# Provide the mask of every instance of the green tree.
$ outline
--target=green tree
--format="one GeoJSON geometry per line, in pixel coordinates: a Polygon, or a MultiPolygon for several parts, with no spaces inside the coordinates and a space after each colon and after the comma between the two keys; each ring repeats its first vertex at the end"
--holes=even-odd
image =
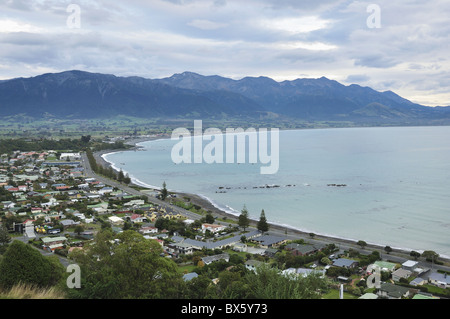
{"type": "Polygon", "coordinates": [[[422,254],[422,257],[426,259],[427,261],[436,262],[439,256],[440,255],[435,252],[430,250],[426,251],[425,250],[422,254]]]}
{"type": "Polygon", "coordinates": [[[257,224],[257,229],[263,233],[268,231],[269,229],[269,225],[266,218],[264,210],[264,208],[261,213],[260,218],[257,224]]]}
{"type": "Polygon", "coordinates": [[[244,206],[238,219],[238,225],[243,228],[243,229],[245,233],[246,228],[250,225],[249,214],[248,216],[248,211],[245,205],[244,206]]]}
{"type": "Polygon", "coordinates": [[[161,193],[160,195],[162,200],[165,200],[166,199],[168,195],[168,191],[166,187],[166,183],[164,180],[163,184],[163,188],[161,189],[161,193]]]}
{"type": "Polygon", "coordinates": [[[414,258],[416,261],[421,255],[420,253],[415,251],[411,251],[410,254],[410,256],[414,258]]]}
{"type": "Polygon", "coordinates": [[[5,225],[1,224],[0,227],[0,245],[4,246],[11,242],[11,238],[5,225]]]}
{"type": "Polygon", "coordinates": [[[390,254],[388,253],[392,252],[392,248],[390,246],[386,246],[384,249],[387,254],[390,254]]]}
{"type": "Polygon", "coordinates": [[[78,235],[85,230],[83,226],[82,225],[79,225],[75,226],[74,232],[78,234],[78,235]]]}
{"type": "Polygon", "coordinates": [[[210,212],[208,212],[205,217],[205,222],[209,224],[213,224],[215,221],[214,217],[213,216],[210,212]]]}
{"type": "Polygon", "coordinates": [[[83,275],[80,289],[70,289],[67,294],[74,298],[126,299],[131,298],[158,299],[165,298],[172,299],[181,297],[184,290],[184,282],[176,264],[167,258],[161,257],[162,248],[157,241],[145,239],[141,234],[132,230],[128,230],[114,236],[111,231],[103,231],[98,233],[91,246],[72,252],[70,256],[80,265],[83,275]]]}
{"type": "Polygon", "coordinates": [[[121,168],[120,170],[117,177],[117,181],[122,182],[123,182],[125,177],[123,172],[121,168]]]}
{"type": "Polygon", "coordinates": [[[0,263],[0,286],[5,289],[9,289],[15,285],[20,284],[28,284],[40,287],[48,287],[56,285],[63,277],[64,269],[62,265],[59,261],[56,256],[51,256],[54,258],[45,257],[38,251],[32,247],[27,245],[21,241],[15,240],[9,246],[0,263]]]}
{"type": "Polygon", "coordinates": [[[361,247],[362,248],[366,247],[367,245],[367,243],[365,241],[361,240],[360,239],[357,243],[357,245],[361,247]]]}
{"type": "Polygon", "coordinates": [[[244,278],[244,282],[247,286],[247,298],[266,299],[319,299],[322,292],[329,288],[329,283],[327,279],[321,277],[317,274],[311,274],[305,277],[294,274],[288,275],[281,273],[281,270],[263,265],[263,266],[258,267],[256,272],[248,272],[244,278]]]}

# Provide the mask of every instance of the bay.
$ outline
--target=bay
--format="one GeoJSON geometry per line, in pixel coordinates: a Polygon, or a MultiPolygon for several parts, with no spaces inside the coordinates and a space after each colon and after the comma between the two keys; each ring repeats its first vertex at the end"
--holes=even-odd
{"type": "Polygon", "coordinates": [[[165,181],[169,190],[198,194],[207,198],[218,207],[237,215],[245,204],[252,218],[258,219],[262,208],[270,222],[318,234],[329,235],[399,248],[421,251],[433,250],[444,256],[450,256],[450,127],[385,127],[381,128],[351,128],[280,131],[279,144],[279,171],[272,175],[260,175],[260,163],[248,164],[175,164],[171,157],[171,150],[178,141],[167,139],[140,143],[144,150],[111,153],[103,157],[116,168],[128,173],[136,183],[159,188],[165,181]]]}

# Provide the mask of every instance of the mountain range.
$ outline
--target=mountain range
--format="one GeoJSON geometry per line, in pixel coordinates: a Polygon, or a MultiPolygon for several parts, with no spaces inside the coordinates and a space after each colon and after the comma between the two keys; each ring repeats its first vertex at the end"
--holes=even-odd
{"type": "Polygon", "coordinates": [[[348,121],[381,124],[391,123],[408,124],[432,122],[437,123],[450,120],[450,107],[429,107],[413,103],[391,91],[381,92],[354,84],[347,86],[324,77],[316,79],[301,79],[279,82],[267,77],[248,77],[238,80],[217,76],[205,76],[191,72],[187,72],[160,79],[148,79],[140,77],[119,77],[112,75],[73,70],[59,73],[50,73],[28,78],[18,78],[0,81],[0,117],[22,115],[37,118],[47,117],[84,119],[91,118],[105,118],[120,115],[134,116],[144,118],[187,118],[202,119],[243,118],[258,119],[268,116],[309,121],[348,121]]]}

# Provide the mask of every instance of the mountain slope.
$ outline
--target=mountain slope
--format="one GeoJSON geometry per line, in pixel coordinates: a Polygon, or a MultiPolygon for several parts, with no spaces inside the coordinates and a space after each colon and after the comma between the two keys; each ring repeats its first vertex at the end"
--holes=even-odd
{"type": "Polygon", "coordinates": [[[135,77],[126,78],[116,77],[112,75],[96,74],[77,71],[68,71],[57,74],[46,74],[32,78],[23,78],[10,80],[0,84],[0,116],[6,116],[21,113],[37,117],[49,114],[58,117],[94,118],[99,117],[106,117],[121,114],[143,117],[173,117],[194,115],[198,116],[215,117],[225,114],[231,116],[248,115],[256,110],[254,103],[231,94],[226,97],[227,103],[223,104],[216,98],[196,93],[195,91],[182,89],[147,79],[135,77]]]}
{"type": "Polygon", "coordinates": [[[265,114],[274,114],[285,119],[349,121],[365,123],[409,123],[450,119],[450,107],[431,108],[413,103],[390,91],[380,92],[354,84],[347,86],[324,77],[317,79],[299,79],[292,81],[277,82],[267,77],[246,77],[239,80],[235,80],[219,76],[204,76],[190,72],[186,72],[161,79],[147,79],[140,77],[117,77],[113,75],[101,74],[78,71],[68,71],[55,74],[46,74],[30,78],[18,78],[0,82],[0,117],[11,116],[21,114],[38,118],[48,116],[67,118],[103,118],[118,115],[126,115],[147,118],[190,118],[205,119],[242,118],[256,119],[265,114]]]}

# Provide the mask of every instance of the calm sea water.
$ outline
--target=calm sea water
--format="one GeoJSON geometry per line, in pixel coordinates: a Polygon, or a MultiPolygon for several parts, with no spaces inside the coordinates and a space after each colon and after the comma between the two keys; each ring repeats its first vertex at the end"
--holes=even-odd
{"type": "Polygon", "coordinates": [[[263,208],[269,221],[318,234],[330,235],[411,250],[434,250],[442,255],[450,256],[450,127],[401,127],[397,128],[360,128],[280,131],[279,171],[275,175],[260,175],[260,164],[174,164],[171,158],[171,149],[178,141],[162,140],[141,143],[145,151],[131,151],[108,154],[104,158],[113,163],[116,168],[128,172],[131,178],[143,185],[151,185],[159,187],[166,181],[168,189],[199,194],[208,198],[217,206],[237,215],[245,204],[252,218],[258,219],[263,208]],[[265,188],[265,185],[276,185],[280,187],[265,188]],[[329,184],[342,184],[347,186],[337,187],[329,184]]]}

